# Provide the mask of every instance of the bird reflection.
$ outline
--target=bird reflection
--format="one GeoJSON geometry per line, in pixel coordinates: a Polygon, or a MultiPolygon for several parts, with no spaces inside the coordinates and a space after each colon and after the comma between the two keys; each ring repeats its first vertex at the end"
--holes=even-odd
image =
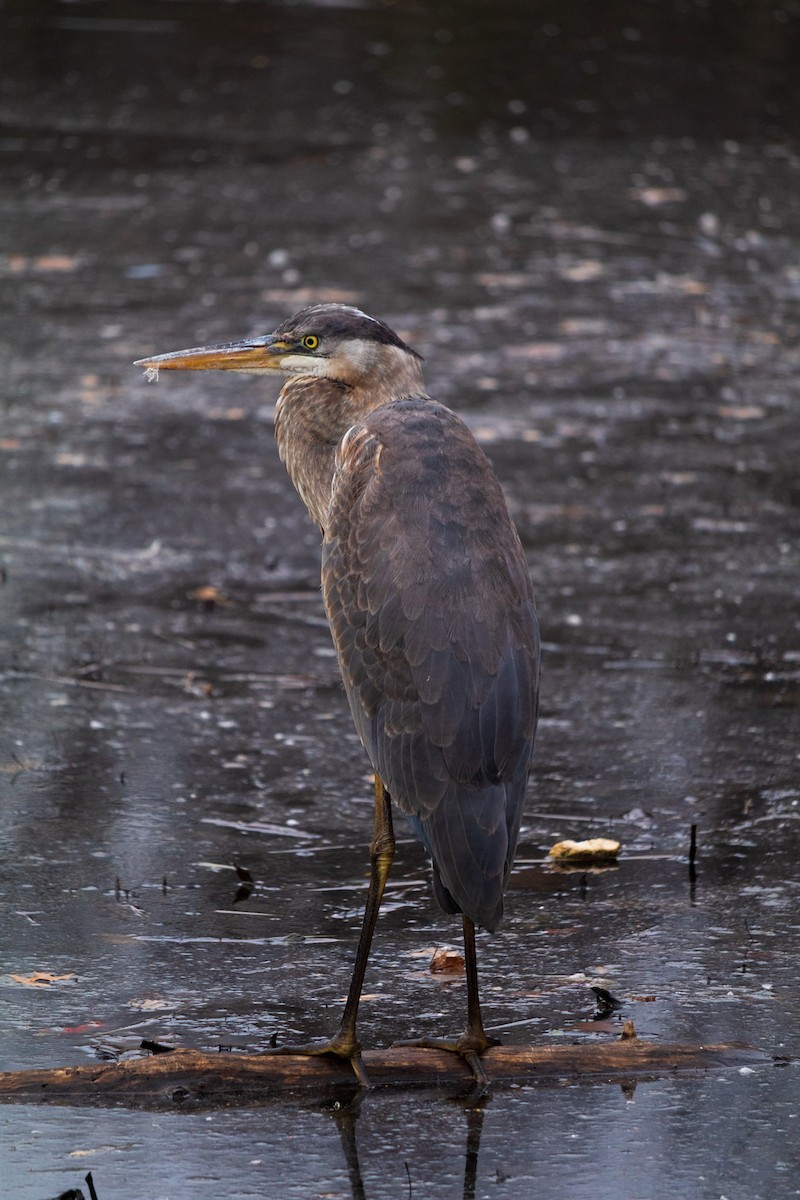
{"type": "Polygon", "coordinates": [[[477,1177],[477,1171],[481,1138],[485,1108],[489,1101],[489,1097],[484,1093],[472,1103],[466,1104],[464,1108],[467,1135],[463,1192],[463,1200],[474,1200],[477,1177]]]}
{"type": "MultiPolygon", "coordinates": [[[[461,1093],[451,1102],[460,1107],[464,1115],[466,1137],[462,1194],[463,1200],[475,1200],[479,1155],[485,1110],[491,1098],[479,1083],[466,1093],[461,1093]]],[[[337,1102],[325,1110],[336,1122],[348,1171],[352,1200],[368,1200],[360,1165],[356,1128],[362,1108],[364,1093],[362,1090],[348,1103],[337,1102]]],[[[411,1159],[405,1165],[411,1195],[415,1183],[414,1174],[414,1163],[411,1159]]]]}

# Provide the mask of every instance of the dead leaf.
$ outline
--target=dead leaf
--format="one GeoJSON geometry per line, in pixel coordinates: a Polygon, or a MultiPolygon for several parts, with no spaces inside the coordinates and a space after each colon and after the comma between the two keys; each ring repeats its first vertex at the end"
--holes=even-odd
{"type": "Polygon", "coordinates": [[[583,260],[560,268],[558,274],[564,279],[575,282],[588,282],[602,277],[605,273],[605,265],[598,260],[583,260]]]}
{"type": "Polygon", "coordinates": [[[639,201],[647,207],[657,207],[666,203],[684,202],[688,196],[684,189],[676,187],[651,187],[631,188],[628,194],[634,199],[639,201]]]}
{"type": "Polygon", "coordinates": [[[76,270],[80,264],[80,259],[75,256],[64,254],[37,255],[32,261],[33,269],[37,271],[56,272],[70,272],[76,270]]]}
{"type": "Polygon", "coordinates": [[[212,585],[202,585],[188,592],[186,597],[200,602],[210,608],[215,606],[226,607],[233,606],[234,602],[229,599],[216,587],[212,585]]]}
{"type": "Polygon", "coordinates": [[[199,679],[194,672],[189,671],[184,680],[183,689],[189,694],[199,696],[203,698],[208,698],[212,696],[214,692],[214,685],[210,681],[199,679]]]}
{"type": "Polygon", "coordinates": [[[465,969],[464,957],[459,951],[449,948],[439,947],[434,953],[431,959],[429,969],[431,973],[454,974],[462,974],[465,969]]]}
{"type": "Polygon", "coordinates": [[[27,977],[11,973],[10,978],[16,982],[29,987],[46,987],[53,983],[68,981],[69,983],[73,984],[78,982],[78,976],[72,973],[58,975],[47,972],[35,972],[27,977]]]}
{"type": "Polygon", "coordinates": [[[722,406],[717,409],[719,417],[737,420],[756,420],[765,417],[766,413],[762,407],[756,406],[744,406],[722,406]]]}
{"type": "Polygon", "coordinates": [[[39,272],[71,272],[77,270],[80,265],[81,261],[78,257],[65,254],[51,254],[31,257],[26,255],[10,255],[5,257],[4,262],[6,268],[9,273],[18,274],[28,270],[39,272]]]}

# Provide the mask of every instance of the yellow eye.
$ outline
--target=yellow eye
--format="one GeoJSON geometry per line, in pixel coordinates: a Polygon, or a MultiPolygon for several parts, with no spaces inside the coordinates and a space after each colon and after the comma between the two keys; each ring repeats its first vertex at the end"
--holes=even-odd
{"type": "Polygon", "coordinates": [[[318,346],[319,342],[319,338],[314,335],[305,335],[302,340],[302,345],[309,350],[315,350],[318,346]]]}

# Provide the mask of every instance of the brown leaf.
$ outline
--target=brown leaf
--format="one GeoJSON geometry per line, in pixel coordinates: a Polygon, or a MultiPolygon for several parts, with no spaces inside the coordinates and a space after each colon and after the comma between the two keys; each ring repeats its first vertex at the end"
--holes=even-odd
{"type": "Polygon", "coordinates": [[[214,692],[214,685],[210,681],[199,679],[193,671],[190,671],[184,679],[183,688],[187,693],[205,698],[211,697],[214,692]]]}
{"type": "Polygon", "coordinates": [[[766,416],[766,411],[763,407],[752,405],[742,405],[738,406],[720,406],[717,411],[720,417],[736,420],[757,420],[766,416]]]}
{"type": "Polygon", "coordinates": [[[440,947],[434,953],[431,959],[429,969],[431,973],[461,974],[466,969],[463,955],[458,951],[453,949],[440,947]]]}
{"type": "Polygon", "coordinates": [[[215,606],[228,607],[233,606],[233,602],[229,599],[216,587],[212,585],[202,585],[188,592],[187,597],[201,603],[210,608],[215,606]]]}
{"type": "Polygon", "coordinates": [[[67,981],[74,983],[78,983],[78,976],[72,973],[58,975],[47,972],[35,972],[27,977],[14,974],[9,975],[11,979],[25,986],[34,987],[45,987],[52,983],[67,981]]]}
{"type": "Polygon", "coordinates": [[[647,207],[657,207],[666,203],[672,203],[685,201],[687,197],[686,191],[678,187],[663,187],[650,186],[629,189],[629,195],[643,204],[647,207]]]}
{"type": "Polygon", "coordinates": [[[78,257],[65,254],[57,254],[41,255],[33,257],[17,254],[6,256],[0,263],[4,264],[7,271],[12,274],[18,274],[29,270],[37,272],[71,272],[77,270],[82,263],[78,257]]]}

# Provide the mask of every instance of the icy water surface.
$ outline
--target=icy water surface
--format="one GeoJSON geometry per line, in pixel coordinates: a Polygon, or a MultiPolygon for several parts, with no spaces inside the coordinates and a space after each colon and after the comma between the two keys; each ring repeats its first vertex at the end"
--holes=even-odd
{"type": "MultiPolygon", "coordinates": [[[[311,300],[342,298],[385,318],[423,354],[431,394],[462,412],[494,461],[529,557],[545,644],[541,731],[507,917],[496,937],[478,936],[486,1025],[507,1042],[615,1037],[625,1019],[654,1041],[749,1042],[782,1062],[798,1054],[800,703],[797,420],[800,313],[800,70],[796,4],[534,4],[123,2],[5,4],[0,52],[0,296],[4,363],[0,439],[1,1068],[89,1063],[134,1052],[143,1038],[214,1049],[331,1033],[347,987],[363,899],[372,804],[367,764],[351,726],[318,593],[318,540],[278,461],[271,428],[274,387],[241,377],[175,376],[149,386],[130,362],[149,354],[266,331],[311,300]],[[557,875],[543,861],[553,841],[599,835],[623,842],[617,869],[557,875]],[[611,990],[622,1008],[598,1019],[591,985],[611,990]],[[692,825],[698,838],[694,873],[687,860],[692,825]],[[255,880],[245,898],[235,863],[255,880]]],[[[245,1111],[175,1113],[20,1106],[0,1107],[3,1181],[15,1200],[56,1196],[92,1175],[100,1200],[171,1196],[572,1197],[600,1200],[776,1200],[800,1194],[800,1080],[794,1063],[643,1082],[507,1088],[479,1101],[437,1094],[372,1094],[355,1114],[282,1103],[245,1111]]],[[[460,1029],[464,983],[428,971],[432,948],[457,942],[457,926],[433,908],[422,850],[403,828],[368,973],[361,1031],[366,1044],[460,1029]]]]}
{"type": "Polygon", "coordinates": [[[792,1196],[797,1194],[796,1105],[785,1071],[775,1084],[757,1076],[664,1081],[639,1086],[633,1095],[609,1084],[505,1091],[473,1108],[438,1096],[369,1095],[356,1119],[284,1105],[255,1110],[185,1115],[106,1111],[11,1109],[6,1131],[15,1148],[8,1156],[39,1164],[37,1171],[14,1171],[15,1194],[26,1200],[71,1186],[85,1188],[84,1176],[91,1169],[98,1194],[163,1196],[242,1197],[278,1194],[285,1197],[423,1196],[436,1198],[541,1196],[548,1200],[567,1195],[590,1200],[598,1195],[634,1197],[675,1194],[716,1200],[720,1196],[792,1196]],[[699,1126],[709,1141],[702,1162],[685,1148],[694,1144],[699,1126]]]}

